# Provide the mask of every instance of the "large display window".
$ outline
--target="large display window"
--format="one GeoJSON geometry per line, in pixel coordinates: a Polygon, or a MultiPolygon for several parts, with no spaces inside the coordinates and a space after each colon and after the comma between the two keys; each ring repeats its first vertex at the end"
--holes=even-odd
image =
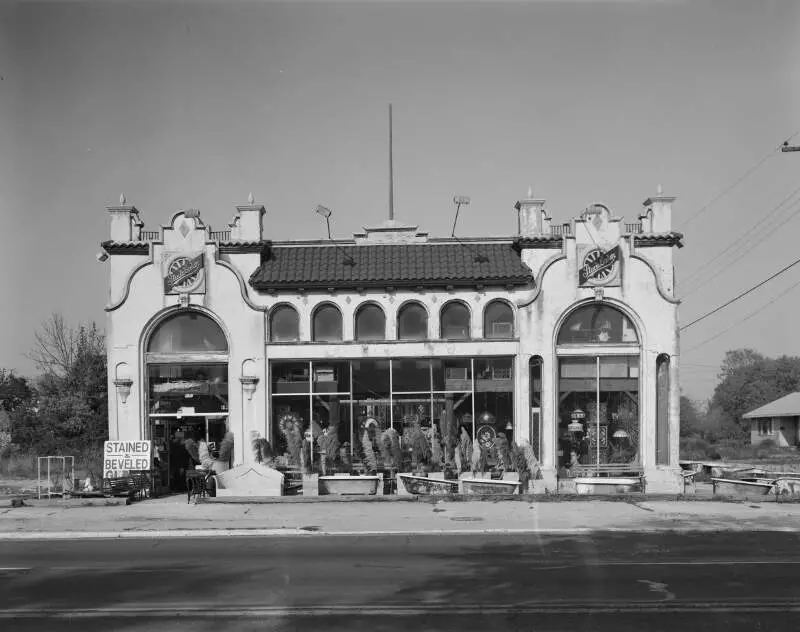
{"type": "Polygon", "coordinates": [[[453,460],[455,446],[463,436],[474,442],[478,426],[490,426],[499,437],[514,441],[514,366],[512,357],[468,358],[404,358],[337,361],[273,362],[270,366],[272,378],[272,442],[286,464],[331,472],[374,469],[376,463],[402,470],[420,461],[412,447],[421,432],[431,445],[438,444],[437,467],[453,460]],[[302,458],[298,455],[297,442],[305,438],[302,458]],[[392,441],[398,441],[398,451],[389,458],[392,441]],[[335,450],[331,445],[333,436],[337,445],[335,450]],[[287,431],[296,424],[293,435],[287,431]]]}
{"type": "Polygon", "coordinates": [[[569,477],[585,473],[595,466],[599,472],[602,465],[630,465],[632,470],[639,468],[640,450],[640,360],[637,334],[630,320],[617,309],[606,305],[592,305],[577,310],[566,319],[558,337],[558,440],[559,469],[561,477],[569,477]],[[629,347],[624,354],[604,350],[611,345],[629,347]]]}

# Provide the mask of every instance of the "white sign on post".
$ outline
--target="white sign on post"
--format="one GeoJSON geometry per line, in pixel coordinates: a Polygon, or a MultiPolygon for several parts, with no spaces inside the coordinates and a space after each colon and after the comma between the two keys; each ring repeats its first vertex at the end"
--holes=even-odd
{"type": "Polygon", "coordinates": [[[151,470],[152,441],[105,441],[103,456],[103,478],[116,478],[128,475],[132,471],[151,470]]]}

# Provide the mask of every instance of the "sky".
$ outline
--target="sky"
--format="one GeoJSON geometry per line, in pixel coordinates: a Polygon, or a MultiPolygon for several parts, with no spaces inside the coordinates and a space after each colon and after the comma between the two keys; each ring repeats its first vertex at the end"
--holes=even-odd
{"type": "MultiPolygon", "coordinates": [[[[388,104],[393,103],[395,216],[438,237],[450,235],[455,193],[472,199],[459,215],[460,236],[511,235],[517,230],[514,203],[528,194],[545,199],[554,223],[567,222],[590,203],[601,202],[632,223],[658,185],[675,198],[674,228],[685,233],[685,248],[674,251],[681,324],[687,324],[796,260],[800,203],[800,154],[774,151],[800,129],[800,3],[725,1],[403,2],[110,1],[0,2],[0,366],[33,376],[36,369],[28,358],[36,329],[54,311],[71,323],[105,322],[108,268],[94,258],[108,232],[107,205],[116,204],[121,193],[140,209],[147,229],[154,230],[177,210],[194,207],[214,229],[221,230],[250,193],[267,207],[264,236],[271,239],[323,238],[327,233],[314,208],[319,203],[332,209],[332,234],[341,238],[386,219],[388,212],[388,104]]],[[[705,401],[712,393],[724,351],[747,346],[768,355],[799,354],[800,264],[743,299],[681,332],[682,389],[690,397],[705,401]]]]}

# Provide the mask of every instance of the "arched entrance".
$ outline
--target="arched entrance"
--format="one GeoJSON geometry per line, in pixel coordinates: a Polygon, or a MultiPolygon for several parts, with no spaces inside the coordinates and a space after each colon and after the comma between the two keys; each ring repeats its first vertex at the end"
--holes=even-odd
{"type": "Polygon", "coordinates": [[[153,441],[154,457],[158,457],[163,479],[173,491],[183,491],[185,484],[185,472],[199,462],[198,444],[200,440],[206,441],[212,456],[219,448],[228,426],[228,343],[223,330],[212,318],[198,311],[182,311],[164,318],[151,332],[145,346],[146,384],[146,405],[149,435],[153,441]]]}
{"type": "Polygon", "coordinates": [[[621,310],[604,303],[595,303],[577,308],[565,319],[559,330],[556,345],[558,364],[558,463],[560,477],[570,477],[581,466],[612,464],[638,464],[640,460],[640,413],[639,408],[640,338],[633,323],[621,310]]]}

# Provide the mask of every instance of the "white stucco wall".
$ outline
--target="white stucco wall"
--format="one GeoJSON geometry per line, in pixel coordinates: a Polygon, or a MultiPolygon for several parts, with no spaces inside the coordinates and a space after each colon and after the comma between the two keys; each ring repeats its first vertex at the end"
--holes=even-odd
{"type": "MultiPolygon", "coordinates": [[[[109,428],[111,438],[138,439],[148,436],[145,402],[145,347],[150,331],[166,316],[183,308],[178,295],[165,294],[161,261],[164,251],[204,252],[205,291],[189,295],[188,307],[203,311],[219,322],[228,339],[229,426],[236,436],[235,463],[250,461],[249,432],[253,429],[270,438],[269,360],[343,359],[403,357],[508,356],[515,357],[515,438],[529,440],[530,410],[529,359],[542,356],[542,430],[543,466],[550,482],[555,479],[558,418],[557,329],[574,308],[600,300],[621,310],[635,324],[640,340],[640,371],[641,461],[647,475],[660,490],[671,491],[677,486],[679,413],[677,306],[672,285],[672,248],[669,244],[631,249],[631,238],[622,232],[623,221],[608,214],[591,225],[582,219],[574,221],[574,235],[565,238],[560,249],[533,245],[522,248],[522,259],[531,269],[536,285],[525,289],[489,288],[484,290],[352,291],[256,294],[246,282],[259,264],[258,253],[221,254],[202,222],[179,212],[164,228],[164,243],[154,242],[151,255],[112,254],[111,258],[107,331],[109,368],[109,428]],[[578,287],[579,252],[591,245],[608,246],[620,244],[620,284],[599,289],[578,287]],[[670,355],[670,465],[655,465],[656,359],[659,354],[670,355]],[[439,313],[450,300],[460,300],[471,310],[471,341],[439,340],[439,313]],[[387,341],[366,343],[354,340],[355,313],[359,306],[368,302],[379,304],[387,317],[387,341]],[[311,342],[312,311],[322,303],[335,303],[342,312],[344,341],[336,343],[311,342]],[[513,306],[515,314],[515,338],[508,340],[483,339],[483,317],[486,306],[498,298],[513,306]],[[397,341],[397,314],[400,307],[411,300],[420,302],[428,311],[428,341],[397,341]],[[292,305],[299,313],[300,342],[268,343],[269,310],[280,304],[292,305]],[[134,382],[126,403],[121,402],[113,381],[123,375],[134,382]],[[259,378],[251,399],[247,396],[239,381],[243,375],[259,378]],[[193,226],[186,237],[178,230],[184,221],[193,226]]],[[[601,352],[614,352],[610,345],[601,352]]]]}

